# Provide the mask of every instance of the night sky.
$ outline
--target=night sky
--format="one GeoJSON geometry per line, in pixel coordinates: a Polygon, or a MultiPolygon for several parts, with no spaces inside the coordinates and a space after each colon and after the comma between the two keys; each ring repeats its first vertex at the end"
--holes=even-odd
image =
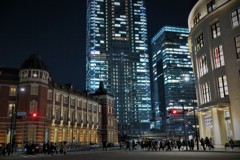
{"type": "MultiPolygon", "coordinates": [[[[35,53],[39,54],[43,61],[48,65],[49,71],[53,80],[60,83],[72,83],[75,89],[85,90],[85,68],[86,18],[86,0],[0,0],[0,66],[5,67],[19,68],[24,61],[32,54],[35,53]]],[[[183,27],[187,27],[188,16],[192,8],[197,1],[198,0],[146,0],[147,4],[148,22],[148,29],[149,43],[152,37],[159,31],[162,26],[169,25],[183,27]]]]}

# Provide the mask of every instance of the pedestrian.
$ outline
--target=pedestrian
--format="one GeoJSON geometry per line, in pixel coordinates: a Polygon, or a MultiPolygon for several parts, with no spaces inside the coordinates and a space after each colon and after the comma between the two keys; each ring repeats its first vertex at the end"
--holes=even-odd
{"type": "Polygon", "coordinates": [[[46,144],[47,152],[49,155],[50,153],[50,145],[48,140],[46,144]]]}
{"type": "Polygon", "coordinates": [[[53,155],[54,151],[55,151],[54,144],[55,143],[51,142],[50,147],[49,147],[51,155],[53,155]]]}
{"type": "Polygon", "coordinates": [[[205,150],[206,150],[205,146],[205,142],[203,138],[201,138],[200,141],[201,145],[204,151],[205,150]]]}
{"type": "Polygon", "coordinates": [[[167,148],[166,151],[170,151],[169,150],[171,151],[171,144],[170,140],[167,140],[166,143],[167,148]]]}
{"type": "Polygon", "coordinates": [[[211,137],[209,140],[209,150],[210,150],[215,148],[213,144],[213,139],[211,137]]]}
{"type": "Polygon", "coordinates": [[[165,144],[164,146],[164,141],[162,140],[160,140],[159,151],[162,149],[164,152],[164,148],[165,144]]]}
{"type": "Polygon", "coordinates": [[[107,150],[107,141],[103,141],[103,150],[107,150]]]}
{"type": "Polygon", "coordinates": [[[63,152],[65,156],[67,153],[67,143],[68,142],[64,141],[63,146],[63,152]]]}
{"type": "Polygon", "coordinates": [[[2,154],[5,158],[6,154],[6,150],[5,143],[3,143],[1,147],[1,153],[0,154],[2,154]]]}
{"type": "Polygon", "coordinates": [[[210,142],[208,137],[206,137],[205,140],[206,148],[209,148],[210,151],[210,142]]]}
{"type": "Polygon", "coordinates": [[[43,153],[46,154],[46,144],[44,140],[43,145],[43,153]]]}
{"type": "Polygon", "coordinates": [[[234,146],[234,142],[231,137],[229,140],[229,145],[233,151],[234,146]]]}
{"type": "Polygon", "coordinates": [[[127,139],[126,143],[126,147],[125,150],[129,149],[128,150],[130,151],[131,150],[130,147],[130,143],[127,139]]]}
{"type": "Polygon", "coordinates": [[[191,139],[190,144],[190,150],[194,150],[194,141],[195,140],[191,139]]]}
{"type": "Polygon", "coordinates": [[[8,143],[5,148],[5,149],[8,154],[6,155],[10,156],[11,146],[11,145],[12,144],[8,143]]]}
{"type": "Polygon", "coordinates": [[[63,142],[60,142],[60,148],[59,151],[61,155],[63,152],[63,142]]]}
{"type": "Polygon", "coordinates": [[[181,140],[179,138],[176,143],[177,143],[178,150],[180,151],[181,147],[181,140]]]}

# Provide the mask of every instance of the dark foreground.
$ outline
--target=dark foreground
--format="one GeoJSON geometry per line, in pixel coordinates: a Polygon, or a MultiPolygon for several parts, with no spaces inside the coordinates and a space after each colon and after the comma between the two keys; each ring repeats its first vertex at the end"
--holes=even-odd
{"type": "Polygon", "coordinates": [[[74,152],[70,152],[66,154],[68,155],[59,155],[61,154],[49,155],[42,154],[34,155],[25,155],[21,154],[17,155],[13,155],[9,157],[0,157],[0,160],[9,159],[19,160],[24,159],[48,160],[84,160],[137,160],[189,160],[214,160],[212,159],[221,160],[239,160],[240,158],[240,153],[234,152],[197,152],[183,151],[177,152],[179,151],[165,152],[159,152],[137,151],[129,151],[117,150],[113,150],[111,151],[96,151],[74,152]]]}

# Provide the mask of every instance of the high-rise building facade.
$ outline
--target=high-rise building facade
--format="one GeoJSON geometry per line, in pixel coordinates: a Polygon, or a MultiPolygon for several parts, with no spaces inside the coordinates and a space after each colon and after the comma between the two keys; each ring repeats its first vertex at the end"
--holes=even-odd
{"type": "Polygon", "coordinates": [[[194,120],[193,115],[189,114],[185,110],[184,113],[182,109],[192,111],[196,105],[195,84],[191,61],[188,46],[188,36],[189,32],[187,28],[183,28],[171,26],[165,26],[153,37],[151,42],[152,54],[153,88],[153,98],[152,98],[155,109],[155,119],[158,123],[157,128],[160,128],[162,132],[174,132],[178,135],[189,134],[193,134],[195,130],[193,128],[194,124],[194,120]],[[184,120],[187,126],[186,133],[183,125],[184,120]],[[176,113],[169,112],[174,109],[176,113]]]}
{"type": "Polygon", "coordinates": [[[103,81],[106,89],[115,96],[115,110],[118,121],[120,134],[140,134],[145,131],[148,131],[150,126],[149,120],[151,119],[151,101],[149,67],[149,60],[147,40],[147,28],[146,9],[144,0],[87,0],[87,24],[86,59],[86,89],[93,93],[96,90],[100,81],[103,81]]]}
{"type": "Polygon", "coordinates": [[[199,121],[200,137],[212,137],[216,147],[223,147],[226,142],[231,138],[234,140],[240,140],[240,134],[240,83],[239,78],[240,72],[240,0],[199,0],[189,13],[188,24],[190,30],[189,39],[189,47],[193,64],[196,83],[197,98],[199,106],[199,113],[198,111],[199,121]]]}

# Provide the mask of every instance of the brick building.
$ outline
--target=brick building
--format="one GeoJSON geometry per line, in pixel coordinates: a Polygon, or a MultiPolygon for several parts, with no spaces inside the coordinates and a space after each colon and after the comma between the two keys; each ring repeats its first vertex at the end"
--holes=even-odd
{"type": "Polygon", "coordinates": [[[85,91],[80,91],[74,90],[73,86],[68,84],[60,84],[52,81],[48,71],[47,65],[40,59],[38,55],[33,54],[23,63],[20,69],[8,68],[0,67],[0,143],[12,143],[16,146],[21,147],[26,142],[32,142],[41,143],[45,141],[56,142],[66,141],[70,143],[86,144],[93,143],[100,143],[105,140],[109,143],[118,143],[118,135],[117,122],[114,113],[114,97],[105,90],[102,82],[100,83],[99,88],[93,95],[85,91]]]}

